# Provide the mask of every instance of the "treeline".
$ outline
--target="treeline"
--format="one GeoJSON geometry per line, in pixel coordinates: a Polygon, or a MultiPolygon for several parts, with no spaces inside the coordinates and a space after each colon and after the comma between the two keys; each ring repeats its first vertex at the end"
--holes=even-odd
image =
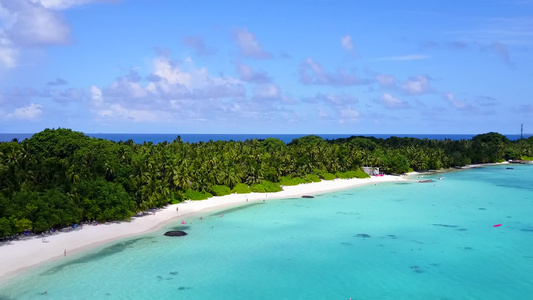
{"type": "Polygon", "coordinates": [[[435,140],[393,137],[386,139],[367,137],[355,137],[333,140],[324,140],[317,136],[305,136],[286,144],[278,139],[185,143],[178,136],[173,142],[136,144],[132,141],[116,142],[88,137],[82,133],[66,129],[47,129],[26,140],[0,143],[0,237],[12,236],[26,231],[37,233],[86,221],[127,220],[138,212],[187,199],[203,199],[213,195],[223,195],[231,193],[270,192],[282,190],[280,186],[338,178],[366,177],[360,169],[364,166],[379,167],[382,172],[399,174],[414,170],[425,170],[458,167],[473,163],[488,163],[533,156],[533,138],[511,141],[496,132],[479,135],[470,140],[435,140]]]}

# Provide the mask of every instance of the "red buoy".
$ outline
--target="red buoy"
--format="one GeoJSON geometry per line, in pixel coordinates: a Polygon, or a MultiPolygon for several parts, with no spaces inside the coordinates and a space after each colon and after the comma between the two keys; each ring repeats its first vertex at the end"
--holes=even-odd
{"type": "Polygon", "coordinates": [[[493,225],[493,227],[499,227],[503,225],[501,224],[497,224],[493,225]]]}

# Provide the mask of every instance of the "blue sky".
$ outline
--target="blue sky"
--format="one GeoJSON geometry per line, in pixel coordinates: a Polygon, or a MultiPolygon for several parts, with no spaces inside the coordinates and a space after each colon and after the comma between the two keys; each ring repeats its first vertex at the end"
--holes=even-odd
{"type": "Polygon", "coordinates": [[[518,133],[522,122],[526,132],[533,132],[533,31],[533,0],[411,1],[288,1],[82,0],[0,0],[0,133],[32,133],[48,128],[64,127],[90,133],[319,133],[377,134],[456,133],[475,134],[493,131],[509,134],[518,133]]]}

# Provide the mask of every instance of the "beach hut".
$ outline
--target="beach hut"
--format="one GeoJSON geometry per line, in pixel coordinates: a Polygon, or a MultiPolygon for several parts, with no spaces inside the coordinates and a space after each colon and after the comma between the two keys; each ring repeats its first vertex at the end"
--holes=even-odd
{"type": "Polygon", "coordinates": [[[371,176],[378,175],[380,174],[379,169],[379,167],[372,167],[364,166],[363,169],[364,172],[371,176]]]}

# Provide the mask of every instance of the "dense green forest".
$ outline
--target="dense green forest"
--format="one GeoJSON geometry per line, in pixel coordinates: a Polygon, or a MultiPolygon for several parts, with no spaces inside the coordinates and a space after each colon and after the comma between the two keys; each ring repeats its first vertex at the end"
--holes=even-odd
{"type": "Polygon", "coordinates": [[[488,163],[533,156],[533,137],[512,142],[499,133],[489,133],[476,136],[471,140],[435,140],[393,137],[386,139],[353,136],[345,139],[327,140],[311,135],[296,139],[287,144],[277,139],[188,143],[182,141],[179,136],[173,142],[136,144],[132,141],[118,142],[92,138],[68,129],[47,129],[26,140],[0,143],[0,238],[27,232],[38,233],[86,221],[127,220],[138,212],[187,199],[203,199],[213,195],[223,195],[232,193],[269,192],[282,190],[280,186],[315,181],[368,176],[360,170],[365,165],[379,167],[382,172],[400,174],[410,171],[431,170],[462,166],[473,163],[488,163]]]}

